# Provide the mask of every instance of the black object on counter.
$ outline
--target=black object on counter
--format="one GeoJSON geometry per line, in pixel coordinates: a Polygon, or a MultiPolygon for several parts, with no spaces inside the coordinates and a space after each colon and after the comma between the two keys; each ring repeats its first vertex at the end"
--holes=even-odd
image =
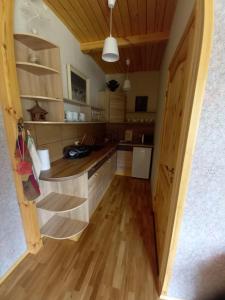
{"type": "Polygon", "coordinates": [[[91,148],[90,146],[80,145],[72,145],[64,147],[63,152],[64,158],[69,159],[75,159],[84,157],[90,154],[92,149],[91,148]]]}

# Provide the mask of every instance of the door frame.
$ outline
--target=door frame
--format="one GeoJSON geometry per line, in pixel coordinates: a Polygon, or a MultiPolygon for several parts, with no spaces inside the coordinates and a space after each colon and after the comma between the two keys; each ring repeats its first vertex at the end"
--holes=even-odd
{"type": "MultiPolygon", "coordinates": [[[[195,76],[192,77],[197,81],[191,92],[193,99],[193,107],[190,120],[189,130],[187,135],[185,153],[179,153],[179,156],[183,157],[183,163],[179,185],[178,197],[178,201],[170,221],[172,225],[172,231],[167,233],[166,248],[166,254],[163,261],[163,271],[159,277],[160,286],[159,291],[166,295],[176,253],[176,248],[179,235],[186,195],[187,191],[193,153],[196,141],[197,131],[199,123],[204,91],[206,82],[212,42],[213,24],[213,0],[196,0],[194,11],[198,33],[195,38],[195,43],[194,43],[196,54],[195,76]]],[[[41,246],[41,242],[35,206],[24,198],[20,176],[15,171],[16,162],[14,156],[17,126],[17,120],[22,114],[16,71],[13,36],[14,0],[1,0],[0,11],[0,104],[3,114],[8,144],[19,204],[29,251],[36,252],[41,246]]]]}
{"type": "MultiPolygon", "coordinates": [[[[194,48],[193,61],[193,67],[192,72],[193,74],[187,98],[193,99],[191,110],[186,113],[186,118],[188,125],[181,132],[181,144],[185,145],[178,153],[177,173],[180,175],[174,178],[174,182],[175,186],[172,197],[175,197],[176,201],[171,208],[169,216],[167,229],[166,233],[165,248],[162,261],[162,269],[158,276],[159,293],[161,297],[167,295],[169,283],[172,275],[173,264],[175,259],[180,230],[183,217],[184,207],[187,193],[192,161],[197,137],[197,133],[200,121],[201,110],[203,102],[203,98],[208,74],[208,70],[210,59],[212,44],[214,17],[214,9],[213,0],[196,0],[192,14],[181,39],[178,45],[173,57],[176,57],[176,53],[178,52],[187,33],[194,19],[196,31],[193,44],[194,48]]],[[[163,127],[162,125],[161,132],[160,152],[162,143],[162,135],[163,127]]],[[[159,159],[157,168],[159,170],[159,159]]],[[[172,57],[171,64],[173,61],[172,57]]]]}
{"type": "Polygon", "coordinates": [[[13,27],[14,9],[14,0],[0,0],[0,109],[2,112],[8,147],[15,187],[23,225],[28,251],[31,253],[37,253],[42,246],[42,243],[38,221],[36,207],[35,203],[26,199],[23,192],[23,188],[21,178],[16,171],[15,149],[17,136],[17,125],[18,121],[22,115],[22,108],[20,98],[19,87],[17,77],[14,47],[13,27]]]}

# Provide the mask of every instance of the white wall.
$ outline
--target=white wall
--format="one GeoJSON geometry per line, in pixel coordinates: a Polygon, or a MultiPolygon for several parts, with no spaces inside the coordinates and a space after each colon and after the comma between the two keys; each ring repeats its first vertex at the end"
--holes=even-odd
{"type": "MultiPolygon", "coordinates": [[[[95,105],[97,100],[98,95],[98,91],[103,90],[105,83],[105,75],[98,65],[87,55],[83,54],[80,50],[80,46],[78,41],[74,37],[72,34],[60,20],[56,16],[49,8],[44,15],[44,20],[34,20],[31,24],[26,24],[29,17],[25,16],[24,11],[21,7],[24,7],[25,0],[15,0],[15,4],[14,31],[18,33],[19,32],[28,32],[32,26],[38,29],[38,34],[43,37],[60,47],[61,57],[61,66],[63,86],[63,93],[65,98],[68,98],[67,83],[66,64],[71,64],[77,69],[90,79],[91,89],[90,94],[90,98],[91,104],[95,105]]],[[[35,8],[39,9],[42,8],[42,0],[37,0],[32,2],[35,8]]]]}
{"type": "Polygon", "coordinates": [[[161,68],[160,73],[159,96],[157,106],[156,128],[155,131],[155,140],[154,142],[155,146],[153,162],[151,181],[152,183],[152,192],[155,196],[156,181],[157,177],[157,164],[159,156],[159,152],[160,134],[162,124],[164,108],[165,100],[165,95],[167,84],[167,74],[169,65],[177,46],[184,31],[190,15],[192,11],[195,0],[178,0],[178,1],[173,21],[171,29],[170,38],[166,49],[161,68]]]}
{"type": "Polygon", "coordinates": [[[225,133],[225,54],[225,41],[224,37],[225,19],[225,11],[224,0],[214,0],[215,9],[213,47],[211,58],[200,123],[195,150],[184,215],[175,263],[173,270],[172,279],[169,288],[169,296],[188,300],[225,299],[225,133]],[[215,294],[221,291],[223,292],[223,297],[215,297],[215,294]]]}
{"type": "MultiPolygon", "coordinates": [[[[127,111],[134,111],[135,109],[135,97],[138,96],[148,96],[148,109],[147,107],[148,112],[153,111],[155,112],[157,107],[157,102],[159,90],[159,72],[155,71],[151,72],[139,72],[129,73],[129,78],[131,82],[131,89],[127,94],[127,111]]],[[[106,76],[106,80],[108,81],[112,79],[113,79],[117,80],[120,84],[119,90],[121,90],[125,79],[126,74],[111,74],[106,76]]]]}
{"type": "Polygon", "coordinates": [[[23,255],[27,248],[26,245],[22,223],[17,198],[13,176],[11,169],[11,164],[7,145],[5,132],[2,114],[0,110],[0,187],[0,218],[1,222],[0,231],[0,278],[4,275],[15,262],[18,259],[23,255]]]}

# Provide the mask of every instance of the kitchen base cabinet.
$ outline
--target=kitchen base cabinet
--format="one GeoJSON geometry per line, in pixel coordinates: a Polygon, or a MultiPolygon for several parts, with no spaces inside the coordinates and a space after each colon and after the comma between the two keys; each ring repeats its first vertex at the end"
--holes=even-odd
{"type": "Polygon", "coordinates": [[[97,169],[93,175],[89,178],[88,183],[88,193],[89,213],[89,217],[91,216],[97,207],[101,200],[104,194],[108,188],[115,174],[117,166],[117,156],[116,151],[112,156],[107,159],[101,167],[97,169]]]}
{"type": "Polygon", "coordinates": [[[132,175],[132,164],[133,154],[132,150],[130,151],[118,150],[117,153],[117,169],[116,173],[117,175],[130,176],[132,175]]]}

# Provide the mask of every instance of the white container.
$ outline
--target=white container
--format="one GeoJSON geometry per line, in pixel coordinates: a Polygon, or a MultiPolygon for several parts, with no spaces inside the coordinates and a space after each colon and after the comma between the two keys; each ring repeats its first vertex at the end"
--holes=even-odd
{"type": "Polygon", "coordinates": [[[72,112],[72,121],[78,121],[78,116],[79,116],[78,112],[72,112]]]}
{"type": "Polygon", "coordinates": [[[66,111],[65,116],[67,121],[73,121],[73,112],[69,111],[66,111]]]}
{"type": "Polygon", "coordinates": [[[39,159],[40,157],[41,166],[41,170],[44,171],[49,170],[51,166],[50,165],[49,150],[47,149],[42,149],[37,151],[38,153],[39,159]]]}
{"type": "Polygon", "coordinates": [[[79,121],[84,122],[85,122],[85,114],[84,113],[80,113],[79,116],[79,121]]]}

